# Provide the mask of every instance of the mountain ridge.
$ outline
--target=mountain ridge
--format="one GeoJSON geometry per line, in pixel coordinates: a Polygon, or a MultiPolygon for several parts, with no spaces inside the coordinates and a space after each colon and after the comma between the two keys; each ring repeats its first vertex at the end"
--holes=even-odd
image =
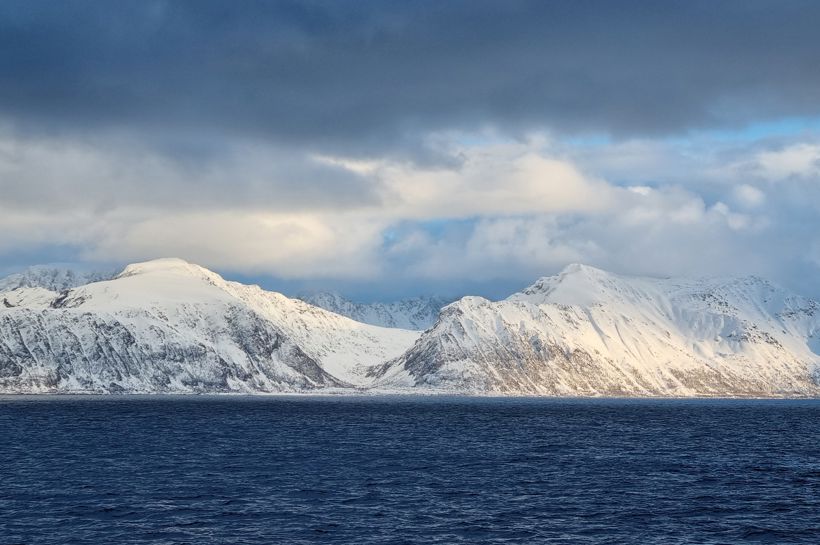
{"type": "Polygon", "coordinates": [[[335,292],[316,292],[318,293],[300,295],[299,299],[311,304],[364,323],[385,327],[390,327],[415,330],[426,330],[434,324],[442,307],[452,301],[443,297],[435,296],[421,296],[389,302],[361,303],[352,301],[335,292]]]}
{"type": "Polygon", "coordinates": [[[113,271],[106,271],[88,270],[68,265],[53,264],[49,265],[37,265],[31,266],[19,272],[0,278],[0,293],[27,287],[37,287],[59,292],[93,282],[112,279],[117,273],[113,271]]]}

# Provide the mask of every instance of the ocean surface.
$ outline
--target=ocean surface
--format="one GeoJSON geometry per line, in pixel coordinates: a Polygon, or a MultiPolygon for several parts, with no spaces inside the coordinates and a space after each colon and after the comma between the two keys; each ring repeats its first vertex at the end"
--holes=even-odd
{"type": "Polygon", "coordinates": [[[820,401],[672,400],[563,400],[419,397],[129,397],[8,397],[0,397],[0,544],[139,544],[462,543],[649,544],[820,543],[820,401]]]}

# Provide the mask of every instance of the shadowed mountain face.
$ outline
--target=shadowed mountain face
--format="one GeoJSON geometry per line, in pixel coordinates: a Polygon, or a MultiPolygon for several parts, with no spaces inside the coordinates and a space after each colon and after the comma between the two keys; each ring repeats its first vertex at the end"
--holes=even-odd
{"type": "Polygon", "coordinates": [[[469,296],[444,307],[433,326],[424,332],[370,325],[258,287],[229,282],[209,270],[172,258],[130,265],[117,276],[57,291],[59,274],[34,275],[32,281],[7,283],[0,291],[0,392],[271,392],[360,387],[379,390],[582,396],[753,396],[820,395],[820,305],[755,277],[727,279],[664,279],[625,277],[577,264],[499,302],[469,296]]]}
{"type": "Polygon", "coordinates": [[[789,293],[759,278],[690,280],[623,277],[585,266],[572,265],[555,277],[543,278],[525,290],[497,303],[471,296],[445,307],[437,324],[404,355],[372,371],[377,383],[460,391],[547,395],[704,396],[747,396],[818,395],[820,391],[820,357],[816,348],[820,329],[820,304],[789,293]]]}

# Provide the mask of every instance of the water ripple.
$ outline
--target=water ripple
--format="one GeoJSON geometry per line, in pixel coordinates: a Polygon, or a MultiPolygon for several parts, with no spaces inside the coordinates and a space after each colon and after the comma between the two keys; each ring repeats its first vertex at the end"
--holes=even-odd
{"type": "Polygon", "coordinates": [[[460,543],[638,544],[820,543],[820,403],[813,401],[681,401],[485,399],[455,398],[177,397],[0,397],[0,544],[38,544],[149,543],[153,544],[460,543]]]}

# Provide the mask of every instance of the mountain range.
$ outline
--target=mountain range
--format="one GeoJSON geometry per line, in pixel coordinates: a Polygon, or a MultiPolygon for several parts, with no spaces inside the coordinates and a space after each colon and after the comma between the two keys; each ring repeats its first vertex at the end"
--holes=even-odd
{"type": "Polygon", "coordinates": [[[338,296],[320,295],[305,301],[226,280],[214,272],[175,258],[128,265],[119,275],[84,275],[30,272],[0,280],[0,393],[65,393],[338,392],[429,392],[509,395],[598,396],[820,396],[820,305],[758,277],[693,279],[629,277],[575,264],[499,302],[470,295],[444,306],[433,321],[439,298],[370,306],[351,303],[338,296]]]}

